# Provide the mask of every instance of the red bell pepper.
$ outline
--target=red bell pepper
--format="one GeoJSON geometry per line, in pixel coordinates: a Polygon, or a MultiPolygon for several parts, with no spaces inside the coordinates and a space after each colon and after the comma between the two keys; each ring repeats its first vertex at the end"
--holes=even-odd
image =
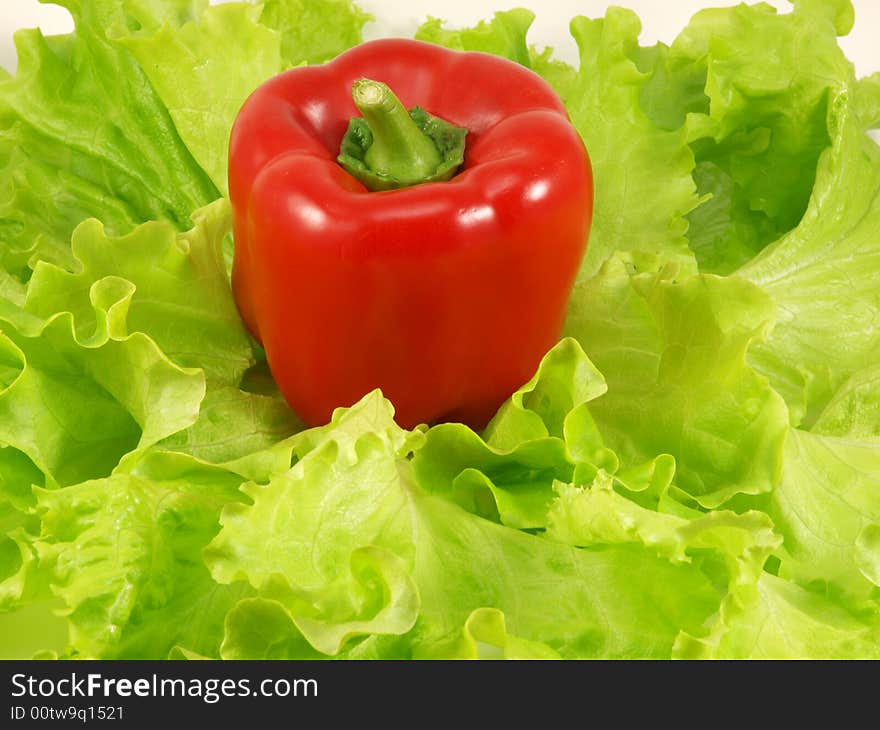
{"type": "Polygon", "coordinates": [[[324,65],[295,68],[269,80],[252,94],[237,116],[230,142],[229,179],[234,222],[233,290],[244,321],[265,349],[269,368],[290,406],[310,425],[326,423],[335,407],[351,405],[371,389],[380,388],[394,405],[401,426],[455,419],[481,428],[505,399],[532,376],[543,355],[559,338],[573,282],[586,247],[592,213],[593,187],[589,157],[558,96],[537,74],[517,64],[488,54],[454,51],[414,40],[388,39],[363,43],[324,65]],[[454,156],[464,142],[463,160],[454,156]],[[352,144],[364,154],[351,156],[352,144]]]}

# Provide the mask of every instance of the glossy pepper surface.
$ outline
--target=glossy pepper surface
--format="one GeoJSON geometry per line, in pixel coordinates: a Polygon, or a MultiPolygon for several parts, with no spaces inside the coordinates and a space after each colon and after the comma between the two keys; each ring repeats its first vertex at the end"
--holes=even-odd
{"type": "Polygon", "coordinates": [[[244,104],[233,127],[230,145],[229,180],[234,222],[233,290],[244,322],[264,347],[271,372],[292,409],[310,426],[327,422],[336,407],[351,405],[371,389],[380,388],[394,405],[401,426],[455,419],[481,428],[506,398],[532,376],[542,357],[559,338],[571,289],[586,247],[592,212],[593,186],[589,157],[558,96],[542,78],[518,64],[488,54],[454,51],[414,40],[387,39],[363,43],[322,66],[294,68],[265,82],[244,104]],[[374,79],[392,89],[406,109],[417,107],[465,131],[463,160],[450,179],[411,183],[398,189],[371,190],[336,159],[350,123],[364,111],[351,92],[362,79],[374,79]]]}

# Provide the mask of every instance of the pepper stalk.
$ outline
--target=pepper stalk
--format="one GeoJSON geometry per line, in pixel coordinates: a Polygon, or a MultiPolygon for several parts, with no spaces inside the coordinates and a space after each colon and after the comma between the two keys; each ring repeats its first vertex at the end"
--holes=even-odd
{"type": "Polygon", "coordinates": [[[337,161],[352,175],[372,191],[392,190],[428,182],[448,181],[457,173],[464,160],[466,130],[430,114],[417,106],[407,111],[396,95],[385,83],[364,78],[353,83],[352,98],[362,116],[352,118],[341,144],[337,161]]]}

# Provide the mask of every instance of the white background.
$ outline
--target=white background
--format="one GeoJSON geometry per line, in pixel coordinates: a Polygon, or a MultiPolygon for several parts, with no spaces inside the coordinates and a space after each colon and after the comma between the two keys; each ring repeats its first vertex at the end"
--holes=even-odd
{"type": "MultiPolygon", "coordinates": [[[[529,36],[530,42],[540,47],[549,45],[555,48],[559,57],[570,62],[575,61],[575,45],[568,33],[568,21],[576,15],[601,16],[609,5],[622,5],[636,10],[643,21],[642,45],[648,45],[660,40],[669,43],[686,24],[692,14],[703,7],[736,5],[731,0],[619,0],[612,3],[593,0],[357,0],[360,6],[378,19],[364,30],[367,39],[393,35],[412,35],[416,27],[431,14],[441,17],[454,26],[465,26],[490,17],[494,11],[516,7],[527,7],[536,12],[537,18],[529,36]]],[[[73,26],[67,10],[57,6],[40,4],[37,0],[0,0],[0,64],[12,72],[16,63],[12,35],[18,27],[41,27],[46,34],[68,32],[73,26]]],[[[876,0],[853,0],[856,11],[856,25],[851,35],[841,40],[841,45],[861,76],[880,71],[880,2],[876,0]]],[[[770,0],[770,4],[784,12],[791,8],[790,4],[781,0],[770,0]]]]}

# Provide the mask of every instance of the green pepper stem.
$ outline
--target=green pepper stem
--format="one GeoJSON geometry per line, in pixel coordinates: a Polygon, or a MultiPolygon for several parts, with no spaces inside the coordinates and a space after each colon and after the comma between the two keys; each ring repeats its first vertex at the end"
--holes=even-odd
{"type": "Polygon", "coordinates": [[[412,184],[428,179],[437,169],[443,159],[434,142],[419,128],[401,102],[386,84],[368,79],[360,79],[354,83],[352,93],[353,100],[370,129],[373,140],[363,160],[373,172],[412,184]]]}

